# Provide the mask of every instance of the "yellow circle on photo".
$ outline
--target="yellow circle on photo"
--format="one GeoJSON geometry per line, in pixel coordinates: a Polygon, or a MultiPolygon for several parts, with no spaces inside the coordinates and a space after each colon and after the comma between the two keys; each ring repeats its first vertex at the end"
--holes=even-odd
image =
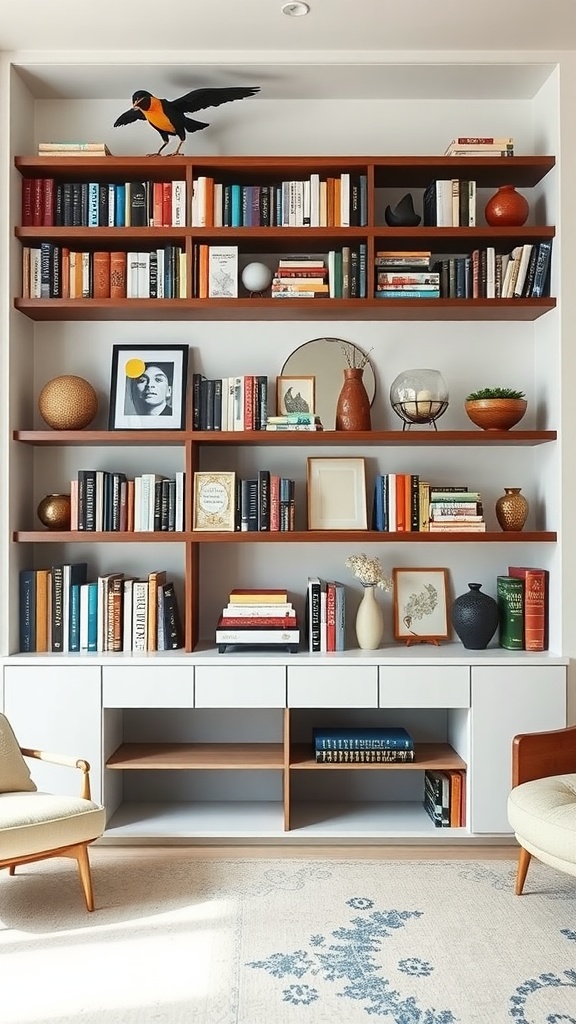
{"type": "Polygon", "coordinates": [[[137,358],[132,358],[125,363],[125,373],[128,378],[135,379],[139,377],[144,373],[146,366],[145,362],[141,359],[137,358]]]}

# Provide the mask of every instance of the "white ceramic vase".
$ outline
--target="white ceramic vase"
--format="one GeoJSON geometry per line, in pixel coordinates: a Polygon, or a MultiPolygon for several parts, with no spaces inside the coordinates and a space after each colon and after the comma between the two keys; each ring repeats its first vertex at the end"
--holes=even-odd
{"type": "Polygon", "coordinates": [[[376,586],[364,586],[364,594],[359,606],[356,618],[356,634],[359,648],[365,650],[374,650],[378,648],[382,639],[384,624],[383,613],[376,599],[376,586]]]}

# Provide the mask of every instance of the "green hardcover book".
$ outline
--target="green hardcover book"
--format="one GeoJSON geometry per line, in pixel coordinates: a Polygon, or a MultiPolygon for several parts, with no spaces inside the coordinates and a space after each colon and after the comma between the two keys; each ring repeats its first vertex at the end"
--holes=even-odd
{"type": "Polygon", "coordinates": [[[499,635],[499,643],[501,647],[510,650],[522,650],[524,646],[524,605],[523,580],[510,576],[497,576],[497,601],[500,614],[499,635]]]}

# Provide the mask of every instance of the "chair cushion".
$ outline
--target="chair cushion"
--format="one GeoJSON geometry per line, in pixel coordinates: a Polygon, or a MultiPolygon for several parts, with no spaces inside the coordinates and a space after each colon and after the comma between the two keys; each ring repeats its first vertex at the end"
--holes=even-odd
{"type": "Polygon", "coordinates": [[[60,796],[39,792],[0,794],[0,861],[32,855],[95,839],[101,835],[105,826],[105,809],[94,802],[78,797],[60,796]]]}
{"type": "Polygon", "coordinates": [[[576,864],[576,774],[571,773],[565,775],[553,776],[524,783],[514,788],[508,797],[508,817],[510,824],[520,841],[525,840],[534,851],[541,851],[570,864],[576,864]]]}
{"type": "Polygon", "coordinates": [[[8,720],[4,715],[0,713],[0,793],[17,792],[27,792],[36,791],[36,786],[31,778],[29,769],[22,755],[16,738],[8,720]]]}

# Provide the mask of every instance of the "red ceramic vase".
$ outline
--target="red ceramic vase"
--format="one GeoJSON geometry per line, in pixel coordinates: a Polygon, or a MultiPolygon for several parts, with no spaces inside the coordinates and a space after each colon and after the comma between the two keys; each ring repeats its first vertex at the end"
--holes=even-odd
{"type": "Polygon", "coordinates": [[[485,208],[485,219],[490,226],[500,226],[504,227],[521,226],[527,221],[529,210],[529,204],[525,197],[516,191],[515,187],[511,185],[503,185],[497,191],[488,201],[485,208]]]}
{"type": "Polygon", "coordinates": [[[363,368],[346,368],[344,372],[344,383],[338,399],[336,413],[336,430],[365,431],[371,429],[370,403],[363,381],[363,368]]]}

